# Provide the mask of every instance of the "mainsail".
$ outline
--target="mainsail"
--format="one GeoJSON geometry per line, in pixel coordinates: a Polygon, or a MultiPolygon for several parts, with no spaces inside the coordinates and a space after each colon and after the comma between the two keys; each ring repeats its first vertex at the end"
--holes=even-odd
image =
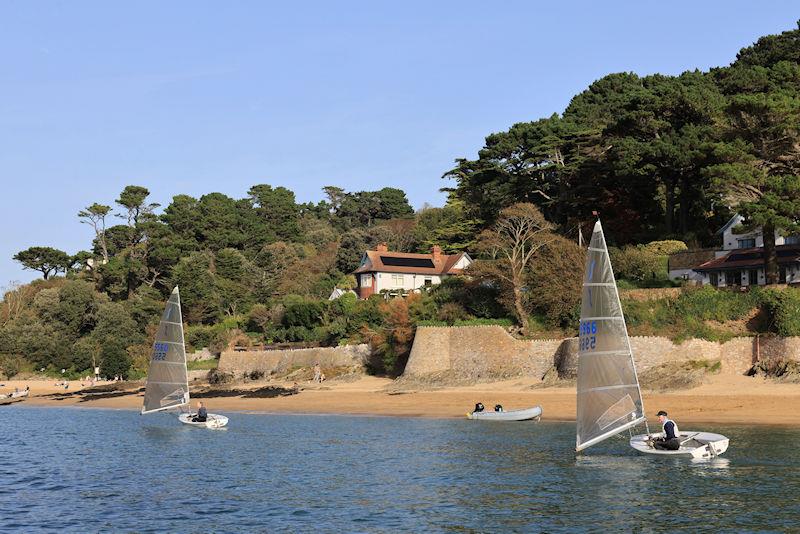
{"type": "Polygon", "coordinates": [[[189,403],[189,393],[180,299],[178,287],[175,287],[168,301],[156,334],[148,374],[142,414],[178,407],[189,403]]]}
{"type": "Polygon", "coordinates": [[[579,349],[577,391],[577,429],[576,452],[645,421],[642,398],[615,280],[600,220],[595,224],[587,255],[582,295],[581,317],[579,331],[579,349]]]}

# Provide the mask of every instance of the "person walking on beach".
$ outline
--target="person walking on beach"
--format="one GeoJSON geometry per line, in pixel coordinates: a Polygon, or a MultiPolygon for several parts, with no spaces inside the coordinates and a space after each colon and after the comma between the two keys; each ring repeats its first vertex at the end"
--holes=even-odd
{"type": "Polygon", "coordinates": [[[678,437],[678,428],[675,422],[668,418],[668,415],[666,411],[661,410],[657,414],[659,421],[662,425],[664,437],[655,438],[653,444],[654,448],[658,450],[678,450],[680,447],[680,441],[678,437]]]}
{"type": "Polygon", "coordinates": [[[319,363],[314,364],[314,374],[313,381],[319,383],[322,381],[322,375],[321,368],[319,363]]]}
{"type": "Polygon", "coordinates": [[[197,414],[192,418],[192,422],[206,422],[208,414],[207,415],[207,410],[204,406],[202,401],[197,402],[197,414]]]}

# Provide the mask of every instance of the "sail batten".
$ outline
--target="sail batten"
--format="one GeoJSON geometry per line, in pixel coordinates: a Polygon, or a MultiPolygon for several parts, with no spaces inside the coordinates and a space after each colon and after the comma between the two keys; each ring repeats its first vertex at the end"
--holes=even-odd
{"type": "Polygon", "coordinates": [[[183,325],[178,288],[176,287],[173,291],[166,305],[156,334],[147,377],[147,382],[142,411],[143,414],[179,407],[189,403],[189,393],[185,349],[183,338],[183,325]]]}
{"type": "Polygon", "coordinates": [[[645,419],[641,393],[622,309],[602,227],[599,220],[595,225],[587,255],[583,286],[579,340],[576,450],[582,450],[637,424],[645,419]]]}

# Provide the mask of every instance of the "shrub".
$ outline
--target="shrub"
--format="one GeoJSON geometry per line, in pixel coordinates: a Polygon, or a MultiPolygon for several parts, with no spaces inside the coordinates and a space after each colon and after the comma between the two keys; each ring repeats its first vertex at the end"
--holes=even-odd
{"type": "Polygon", "coordinates": [[[304,300],[299,302],[286,303],[283,321],[286,326],[291,327],[299,327],[312,328],[321,324],[325,310],[325,306],[321,301],[308,300],[304,300]]]}
{"type": "Polygon", "coordinates": [[[746,293],[739,293],[731,291],[719,290],[709,286],[705,286],[698,289],[690,289],[684,290],[675,302],[675,313],[684,320],[694,319],[724,321],[740,319],[761,303],[764,294],[759,291],[753,291],[746,293]]]}
{"type": "Polygon", "coordinates": [[[654,241],[641,246],[642,249],[650,253],[657,255],[669,255],[678,252],[688,250],[687,246],[683,241],[675,240],[664,240],[660,241],[654,241]]]}
{"type": "Polygon", "coordinates": [[[764,306],[770,318],[772,329],[778,334],[782,336],[796,336],[800,335],[800,290],[793,288],[787,288],[783,290],[771,290],[765,291],[763,296],[764,306]]]}
{"type": "Polygon", "coordinates": [[[201,325],[193,325],[186,328],[185,333],[187,343],[194,349],[199,349],[205,347],[210,347],[213,340],[217,332],[213,326],[201,325]]]}
{"type": "Polygon", "coordinates": [[[22,366],[20,357],[8,355],[0,355],[0,372],[8,379],[12,378],[20,372],[22,366]]]}
{"type": "Polygon", "coordinates": [[[622,249],[610,250],[611,260],[617,277],[639,282],[643,282],[647,280],[664,280],[668,278],[667,273],[667,255],[654,253],[643,246],[628,246],[622,249]]]}
{"type": "Polygon", "coordinates": [[[453,325],[456,321],[461,320],[466,318],[467,314],[463,307],[459,304],[454,302],[444,303],[439,310],[437,317],[439,320],[451,325],[453,325]]]}
{"type": "Polygon", "coordinates": [[[248,313],[246,324],[248,331],[265,332],[269,324],[272,320],[272,315],[269,308],[262,304],[255,304],[248,313]]]}

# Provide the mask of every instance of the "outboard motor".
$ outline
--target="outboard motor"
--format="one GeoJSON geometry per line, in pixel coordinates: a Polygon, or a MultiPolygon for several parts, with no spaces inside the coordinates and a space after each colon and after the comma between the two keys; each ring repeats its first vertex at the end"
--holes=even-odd
{"type": "Polygon", "coordinates": [[[483,404],[479,402],[480,403],[476,403],[474,410],[474,412],[483,412],[485,408],[483,404]]]}

